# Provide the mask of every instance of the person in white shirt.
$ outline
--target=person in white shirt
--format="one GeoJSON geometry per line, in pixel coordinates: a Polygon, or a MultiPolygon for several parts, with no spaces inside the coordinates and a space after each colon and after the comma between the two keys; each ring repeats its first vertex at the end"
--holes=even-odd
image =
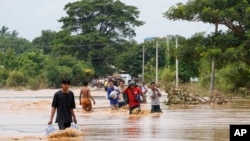
{"type": "Polygon", "coordinates": [[[124,94],[122,93],[121,92],[125,90],[126,89],[125,85],[125,81],[124,80],[120,80],[119,83],[118,89],[120,93],[119,95],[118,96],[118,108],[120,108],[124,106],[125,106],[124,98],[124,94]]]}
{"type": "Polygon", "coordinates": [[[160,107],[160,100],[159,98],[161,97],[161,93],[159,89],[157,87],[156,89],[155,82],[151,82],[150,84],[150,88],[148,89],[148,93],[151,99],[151,113],[159,112],[162,113],[162,111],[160,107]]]}

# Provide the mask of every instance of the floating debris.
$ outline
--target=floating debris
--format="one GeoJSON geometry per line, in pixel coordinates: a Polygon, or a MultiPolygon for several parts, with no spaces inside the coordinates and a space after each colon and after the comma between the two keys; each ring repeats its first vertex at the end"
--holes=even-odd
{"type": "Polygon", "coordinates": [[[176,104],[188,104],[192,105],[197,104],[207,104],[205,103],[212,104],[210,103],[222,104],[230,102],[232,102],[231,98],[230,97],[226,97],[223,93],[218,91],[219,90],[214,90],[211,96],[209,97],[203,97],[197,94],[194,94],[187,90],[188,89],[183,88],[175,89],[171,88],[167,91],[168,97],[167,95],[168,100],[166,100],[163,102],[167,105],[176,104]]]}
{"type": "Polygon", "coordinates": [[[52,133],[48,135],[48,138],[55,138],[70,137],[77,137],[81,135],[83,133],[81,131],[73,128],[67,128],[64,130],[59,130],[52,133]]]}

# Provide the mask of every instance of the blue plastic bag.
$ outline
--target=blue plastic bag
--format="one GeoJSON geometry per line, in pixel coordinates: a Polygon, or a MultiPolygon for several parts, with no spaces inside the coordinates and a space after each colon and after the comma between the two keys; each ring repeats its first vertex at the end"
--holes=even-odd
{"type": "Polygon", "coordinates": [[[143,102],[143,98],[141,94],[137,94],[136,96],[135,94],[135,98],[137,102],[143,102]]]}

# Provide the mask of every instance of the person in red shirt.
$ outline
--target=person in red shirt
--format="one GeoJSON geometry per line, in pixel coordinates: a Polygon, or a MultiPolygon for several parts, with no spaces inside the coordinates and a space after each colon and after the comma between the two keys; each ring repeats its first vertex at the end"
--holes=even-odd
{"type": "Polygon", "coordinates": [[[132,111],[136,108],[138,108],[140,113],[140,103],[140,102],[135,99],[136,95],[140,94],[141,96],[142,92],[141,90],[138,86],[137,88],[134,81],[130,81],[130,82],[127,88],[125,90],[124,89],[122,93],[127,95],[128,99],[129,109],[129,114],[132,114],[132,111]]]}

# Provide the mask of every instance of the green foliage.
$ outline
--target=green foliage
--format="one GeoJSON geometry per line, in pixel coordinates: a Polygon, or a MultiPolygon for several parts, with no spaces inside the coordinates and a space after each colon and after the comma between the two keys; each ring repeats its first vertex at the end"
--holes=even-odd
{"type": "Polygon", "coordinates": [[[168,68],[165,68],[162,73],[161,76],[161,82],[166,85],[168,85],[174,81],[175,81],[175,71],[172,70],[168,68]]]}
{"type": "Polygon", "coordinates": [[[6,81],[8,77],[9,74],[7,69],[3,68],[3,66],[0,66],[0,87],[4,87],[6,85],[6,81]]]}
{"type": "Polygon", "coordinates": [[[63,55],[65,56],[62,56],[54,58],[55,59],[57,60],[58,64],[58,65],[63,66],[73,67],[78,61],[75,57],[72,57],[68,55],[63,55]]]}
{"type": "Polygon", "coordinates": [[[17,38],[18,34],[19,33],[15,30],[11,31],[12,32],[8,31],[9,29],[9,28],[5,26],[1,26],[3,27],[0,29],[0,38],[17,38]]]}
{"type": "Polygon", "coordinates": [[[198,69],[200,65],[200,61],[201,57],[200,53],[197,51],[198,49],[203,47],[203,44],[204,36],[201,32],[201,34],[197,34],[191,37],[190,39],[182,41],[181,46],[180,44],[177,51],[179,63],[179,79],[183,82],[188,82],[190,81],[190,77],[198,77],[199,75],[198,69]]]}
{"type": "Polygon", "coordinates": [[[74,80],[77,84],[78,82],[78,85],[82,84],[82,82],[85,78],[84,67],[86,66],[82,65],[84,64],[79,63],[75,64],[72,68],[72,74],[74,79],[75,77],[75,80],[74,80]]]}
{"type": "Polygon", "coordinates": [[[83,63],[79,62],[73,66],[72,69],[72,77],[74,80],[73,79],[73,84],[77,85],[81,85],[83,81],[84,80],[88,80],[89,82],[91,77],[92,78],[94,74],[94,70],[92,68],[88,67],[86,63],[83,63]]]}
{"type": "MultiPolygon", "coordinates": [[[[59,31],[55,36],[54,40],[51,42],[52,46],[52,53],[55,55],[72,55],[76,52],[77,52],[76,46],[73,45],[78,45],[73,39],[71,36],[70,31],[66,30],[61,30],[63,31],[59,31]],[[71,45],[73,46],[70,46],[71,45]]],[[[86,56],[86,53],[83,52],[82,56],[86,56]]],[[[78,49],[80,49],[79,47],[78,49]]]]}
{"type": "MultiPolygon", "coordinates": [[[[238,87],[242,87],[242,84],[233,80],[237,79],[233,77],[229,77],[229,73],[241,78],[242,74],[238,74],[238,70],[231,69],[231,64],[239,63],[243,62],[247,65],[243,67],[245,69],[249,67],[250,63],[249,58],[250,54],[249,45],[249,36],[248,32],[250,28],[250,24],[249,23],[250,19],[249,14],[250,1],[243,0],[235,1],[229,1],[223,0],[219,1],[209,0],[189,0],[186,4],[180,3],[172,7],[164,13],[164,17],[174,20],[201,21],[205,23],[211,23],[216,25],[215,31],[216,32],[203,39],[204,43],[201,43],[200,47],[196,49],[200,55],[201,58],[195,64],[200,64],[200,75],[201,85],[203,82],[203,86],[207,86],[209,81],[210,73],[210,69],[208,66],[211,59],[215,62],[216,69],[219,70],[219,74],[216,75],[216,79],[217,87],[225,91],[234,91],[238,87]],[[217,31],[217,24],[222,24],[228,27],[230,30],[226,32],[217,31]]],[[[187,70],[186,63],[184,67],[180,65],[180,70],[187,70]]],[[[199,40],[197,44],[200,44],[199,40]]],[[[210,76],[213,78],[213,75],[210,76]]]]}
{"type": "MultiPolygon", "coordinates": [[[[120,44],[123,44],[127,42],[126,40],[131,38],[135,36],[135,27],[138,27],[144,24],[143,22],[138,20],[139,12],[136,7],[126,5],[120,1],[108,0],[83,0],[75,2],[69,3],[64,8],[68,16],[63,17],[58,21],[63,23],[62,31],[58,32],[55,38],[52,42],[53,48],[52,46],[53,52],[52,53],[57,56],[64,55],[68,55],[75,56],[77,59],[92,62],[93,66],[97,68],[103,67],[108,68],[106,72],[110,71],[109,67],[113,65],[115,60],[113,55],[120,54],[126,46],[120,44]]],[[[99,75],[105,75],[100,73],[103,70],[94,70],[99,75]]]]}
{"type": "Polygon", "coordinates": [[[35,51],[31,52],[26,52],[17,57],[16,62],[16,69],[20,71],[26,76],[31,77],[35,77],[39,75],[42,72],[43,68],[43,52],[39,51],[35,51]]]}
{"type": "Polygon", "coordinates": [[[163,16],[173,20],[201,21],[207,23],[226,25],[231,30],[224,32],[220,31],[206,35],[203,33],[197,33],[188,39],[177,35],[168,35],[169,43],[168,45],[165,38],[154,38],[141,44],[131,40],[135,35],[134,28],[145,24],[138,20],[139,12],[136,7],[126,5],[120,1],[110,0],[81,0],[76,2],[68,3],[65,7],[67,15],[59,20],[62,24],[62,30],[58,32],[47,30],[42,30],[41,36],[34,39],[31,44],[28,40],[18,37],[18,31],[9,31],[8,27],[3,26],[0,30],[0,86],[19,87],[25,86],[34,90],[46,87],[60,87],[60,82],[63,77],[69,77],[72,81],[72,85],[81,85],[83,80],[89,80],[94,77],[111,75],[117,71],[125,71],[135,77],[142,73],[142,48],[145,47],[145,71],[144,78],[146,82],[155,81],[156,47],[156,39],[159,44],[158,60],[159,68],[159,80],[164,86],[168,87],[175,81],[175,61],[177,57],[179,61],[179,76],[180,82],[189,82],[190,77],[199,77],[199,84],[204,88],[208,89],[211,75],[211,59],[215,58],[216,76],[215,78],[216,88],[226,92],[233,92],[240,88],[249,88],[250,42],[250,36],[249,32],[250,28],[250,10],[249,1],[243,0],[235,1],[217,0],[191,0],[184,4],[180,3],[170,8],[163,16]],[[176,49],[176,38],[178,38],[178,49],[176,49]]]}
{"type": "Polygon", "coordinates": [[[52,42],[55,38],[57,33],[53,31],[49,30],[42,30],[41,35],[40,37],[36,37],[32,42],[32,44],[33,44],[35,48],[40,49],[42,49],[44,53],[45,54],[49,54],[51,52],[52,48],[51,46],[52,42]]]}
{"type": "Polygon", "coordinates": [[[41,81],[40,83],[39,79],[35,78],[32,78],[28,79],[28,87],[32,90],[38,90],[40,87],[41,89],[40,85],[41,81]]]}
{"type": "Polygon", "coordinates": [[[2,64],[4,67],[5,68],[9,70],[11,70],[15,69],[16,64],[15,62],[16,58],[16,54],[13,48],[7,48],[4,54],[3,53],[1,58],[4,60],[2,60],[2,64]]]}
{"type": "Polygon", "coordinates": [[[70,67],[66,66],[49,66],[46,70],[46,76],[48,83],[49,86],[51,87],[55,87],[57,88],[61,86],[61,79],[66,77],[68,78],[72,78],[72,69],[70,67]]]}
{"type": "Polygon", "coordinates": [[[10,72],[9,75],[9,76],[6,82],[7,87],[12,87],[25,86],[27,82],[27,80],[23,73],[19,71],[14,70],[10,72]]]}
{"type": "Polygon", "coordinates": [[[93,69],[88,68],[84,70],[85,78],[85,80],[91,81],[89,80],[94,76],[95,72],[93,69]]]}
{"type": "Polygon", "coordinates": [[[137,76],[140,72],[141,74],[142,66],[142,55],[141,48],[135,44],[128,44],[128,45],[126,49],[128,49],[124,52],[123,52],[116,54],[115,58],[114,63],[116,67],[127,72],[133,76],[137,76]]]}
{"type": "MultiPolygon", "coordinates": [[[[145,69],[144,77],[144,81],[147,82],[155,81],[156,74],[155,71],[156,73],[156,69],[153,65],[152,67],[152,62],[147,62],[144,67],[145,69]]],[[[152,58],[151,60],[153,60],[152,58]]]]}
{"type": "Polygon", "coordinates": [[[5,26],[2,26],[1,30],[0,31],[0,37],[7,37],[9,34],[8,28],[9,30],[9,28],[5,26]]]}
{"type": "Polygon", "coordinates": [[[58,57],[46,56],[45,60],[44,61],[45,66],[44,67],[44,77],[45,77],[49,87],[60,87],[60,82],[62,78],[67,77],[71,79],[72,85],[81,85],[82,81],[86,79],[88,80],[93,77],[94,73],[93,67],[92,67],[90,63],[78,60],[74,57],[68,56],[62,56],[58,57]],[[91,70],[90,72],[88,71],[91,70]]]}
{"type": "Polygon", "coordinates": [[[97,76],[102,77],[106,77],[108,75],[114,74],[112,73],[115,72],[110,66],[104,65],[93,65],[93,70],[94,72],[93,77],[99,77],[97,76]]]}
{"type": "Polygon", "coordinates": [[[210,75],[203,75],[203,76],[199,78],[199,82],[198,85],[203,88],[206,88],[208,91],[209,88],[211,77],[210,75]]]}
{"type": "Polygon", "coordinates": [[[223,68],[224,69],[219,70],[217,75],[218,79],[217,78],[216,84],[219,90],[220,89],[226,91],[232,92],[232,91],[234,92],[238,90],[238,88],[242,87],[249,88],[250,86],[250,80],[249,82],[250,76],[250,67],[243,63],[236,63],[234,64],[230,64],[223,68]]]}
{"type": "Polygon", "coordinates": [[[114,40],[118,41],[124,38],[136,36],[133,28],[142,25],[143,23],[142,21],[138,21],[139,12],[136,7],[132,6],[128,6],[120,1],[108,0],[80,0],[80,1],[69,3],[64,8],[68,15],[62,18],[58,21],[63,23],[62,28],[70,31],[75,34],[79,34],[84,42],[91,43],[98,41],[104,42],[107,41],[114,40]]]}
{"type": "Polygon", "coordinates": [[[249,15],[249,10],[250,2],[245,0],[240,0],[232,2],[233,1],[219,0],[221,1],[209,0],[191,0],[186,3],[187,4],[180,3],[175,6],[171,7],[168,11],[164,13],[164,16],[170,19],[174,20],[183,19],[181,20],[194,21],[201,21],[207,23],[211,23],[216,24],[216,23],[225,25],[226,26],[230,29],[236,34],[240,36],[244,35],[246,33],[246,29],[250,27],[247,21],[250,19],[248,15],[249,15]]]}
{"type": "Polygon", "coordinates": [[[24,52],[29,50],[33,50],[34,49],[32,45],[28,40],[21,38],[16,38],[4,37],[0,37],[0,50],[5,51],[9,49],[10,48],[12,48],[13,49],[15,54],[20,54],[24,52]]]}

